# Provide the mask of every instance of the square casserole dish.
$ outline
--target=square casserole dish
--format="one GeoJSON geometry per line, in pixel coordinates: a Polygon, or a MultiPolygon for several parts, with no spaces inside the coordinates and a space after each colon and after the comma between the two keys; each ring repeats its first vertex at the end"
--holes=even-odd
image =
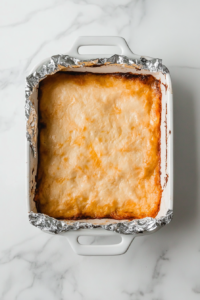
{"type": "Polygon", "coordinates": [[[30,223],[48,233],[58,234],[66,236],[75,252],[81,255],[117,255],[125,253],[133,240],[136,236],[145,235],[156,231],[170,222],[172,218],[173,200],[173,98],[171,80],[168,69],[163,65],[161,60],[137,55],[133,54],[124,39],[120,37],[79,37],[68,54],[54,56],[40,63],[31,73],[27,78],[26,95],[27,139],[27,192],[28,210],[30,223]],[[101,73],[128,73],[148,75],[152,75],[161,82],[162,101],[161,122],[161,178],[162,195],[159,212],[155,219],[151,218],[146,218],[132,221],[126,220],[102,219],[91,219],[75,221],[61,220],[57,220],[48,216],[38,213],[34,200],[36,181],[38,159],[37,154],[37,139],[38,131],[37,127],[38,121],[37,115],[38,111],[38,92],[39,82],[48,76],[61,70],[66,71],[101,73]],[[97,55],[80,55],[78,51],[79,47],[92,45],[101,46],[118,46],[121,51],[122,55],[101,55],[101,58],[97,58],[97,55]],[[113,245],[83,245],[78,242],[78,236],[105,236],[118,235],[121,234],[121,243],[113,245]]]}

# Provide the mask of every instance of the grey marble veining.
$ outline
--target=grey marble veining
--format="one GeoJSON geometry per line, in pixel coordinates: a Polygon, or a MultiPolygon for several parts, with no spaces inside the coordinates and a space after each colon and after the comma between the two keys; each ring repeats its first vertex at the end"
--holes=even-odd
{"type": "Polygon", "coordinates": [[[115,300],[197,300],[200,296],[200,198],[199,184],[200,164],[200,138],[199,134],[200,122],[200,103],[199,99],[200,89],[200,61],[199,57],[200,49],[199,31],[200,25],[199,13],[200,5],[198,0],[159,1],[127,0],[36,0],[24,1],[5,0],[0,2],[0,35],[1,39],[0,56],[0,172],[1,179],[0,210],[0,300],[65,300],[100,300],[104,299],[115,300]],[[113,257],[80,257],[73,252],[65,237],[48,235],[29,225],[26,210],[25,187],[25,138],[24,93],[25,78],[33,67],[40,61],[57,53],[67,53],[76,37],[82,35],[119,35],[125,38],[133,51],[138,54],[161,58],[171,72],[174,96],[175,166],[175,196],[174,219],[172,223],[153,235],[136,238],[125,255],[113,257]]]}

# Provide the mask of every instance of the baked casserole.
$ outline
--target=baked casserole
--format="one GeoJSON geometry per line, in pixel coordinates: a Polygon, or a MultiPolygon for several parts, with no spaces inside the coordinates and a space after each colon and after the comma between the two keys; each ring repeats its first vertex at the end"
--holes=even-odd
{"type": "Polygon", "coordinates": [[[156,217],[159,211],[162,192],[160,180],[161,97],[162,99],[160,81],[150,75],[146,75],[126,73],[113,73],[59,72],[46,78],[40,82],[38,98],[38,111],[39,117],[37,186],[35,195],[38,211],[58,219],[110,218],[115,219],[138,219],[148,217],[156,217]]]}

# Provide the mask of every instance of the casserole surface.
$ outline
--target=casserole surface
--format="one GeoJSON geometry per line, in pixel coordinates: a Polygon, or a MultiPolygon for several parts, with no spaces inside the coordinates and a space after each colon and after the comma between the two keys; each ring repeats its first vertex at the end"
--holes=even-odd
{"type": "Polygon", "coordinates": [[[160,81],[155,79],[152,75],[140,75],[127,73],[121,74],[104,74],[59,72],[44,79],[39,86],[39,101],[38,105],[39,121],[38,167],[37,180],[37,186],[35,198],[39,211],[55,218],[73,219],[86,218],[101,218],[128,219],[150,217],[156,217],[159,210],[162,193],[160,178],[160,150],[161,92],[160,81]]]}

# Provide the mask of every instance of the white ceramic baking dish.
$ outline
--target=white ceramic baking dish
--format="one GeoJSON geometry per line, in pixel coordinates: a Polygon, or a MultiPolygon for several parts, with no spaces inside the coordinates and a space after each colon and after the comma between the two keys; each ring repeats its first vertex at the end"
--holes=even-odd
{"type": "MultiPolygon", "coordinates": [[[[173,100],[171,80],[169,73],[163,74],[160,72],[151,72],[147,70],[139,70],[132,67],[113,64],[114,65],[104,65],[100,67],[93,68],[89,66],[74,69],[74,71],[85,72],[84,71],[105,73],[122,72],[128,72],[140,74],[151,74],[161,81],[162,97],[161,135],[161,183],[163,190],[160,209],[156,219],[166,215],[168,211],[173,209],[173,100]]],[[[75,253],[81,255],[117,255],[125,253],[136,236],[152,233],[162,227],[157,225],[156,228],[152,230],[147,230],[142,233],[132,234],[121,234],[121,241],[119,244],[109,245],[83,245],[79,243],[78,238],[81,236],[108,236],[119,235],[119,233],[102,229],[82,229],[75,231],[70,231],[59,234],[66,236],[75,253]]],[[[124,39],[120,37],[79,37],[67,55],[83,60],[96,59],[98,55],[87,54],[81,55],[79,53],[79,48],[82,46],[118,46],[121,51],[121,55],[126,56],[131,59],[138,59],[142,57],[133,53],[132,52],[124,39]]],[[[37,172],[37,156],[34,157],[30,147],[30,143],[27,141],[27,190],[28,212],[32,212],[37,213],[34,201],[35,179],[37,172]]],[[[88,222],[92,224],[106,224],[120,222],[115,220],[104,220],[79,220],[79,222],[88,222]]],[[[37,89],[35,89],[31,96],[31,100],[34,105],[37,113],[37,89]]],[[[109,54],[101,54],[100,58],[108,58],[112,56],[109,54]]],[[[44,63],[44,61],[31,71],[34,72],[44,63]]],[[[72,69],[66,68],[66,71],[73,71],[72,69]]],[[[67,221],[68,224],[75,222],[73,221],[67,221]]],[[[151,59],[150,57],[142,56],[147,59],[151,59]]]]}

